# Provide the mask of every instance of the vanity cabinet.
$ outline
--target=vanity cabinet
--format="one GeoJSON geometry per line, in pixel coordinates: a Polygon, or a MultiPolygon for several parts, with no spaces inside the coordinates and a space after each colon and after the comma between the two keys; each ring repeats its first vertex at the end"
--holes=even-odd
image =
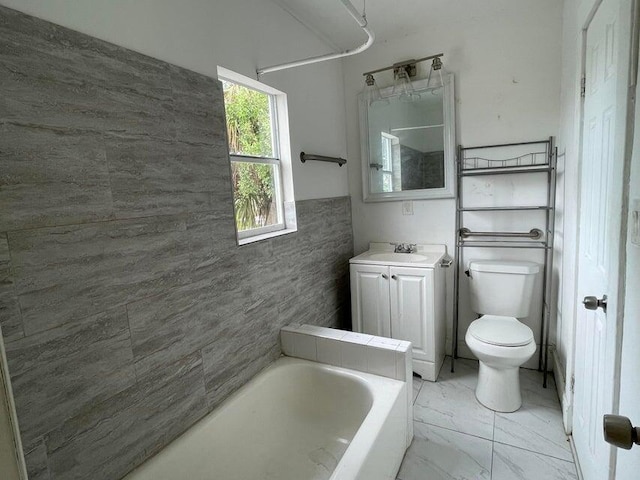
{"type": "Polygon", "coordinates": [[[413,267],[351,263],[350,270],[353,331],[411,341],[413,348],[413,371],[427,380],[435,381],[444,359],[445,333],[444,310],[444,275],[441,265],[435,265],[431,268],[413,267]]]}

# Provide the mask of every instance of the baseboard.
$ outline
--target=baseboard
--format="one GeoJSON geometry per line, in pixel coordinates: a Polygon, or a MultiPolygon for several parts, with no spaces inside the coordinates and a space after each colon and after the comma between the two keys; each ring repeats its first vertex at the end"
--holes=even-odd
{"type": "Polygon", "coordinates": [[[567,388],[567,384],[565,372],[555,349],[552,350],[553,366],[553,372],[556,384],[556,389],[561,405],[563,416],[563,424],[565,431],[568,435],[572,433],[572,396],[568,395],[567,388]]]}
{"type": "Polygon", "coordinates": [[[578,480],[584,480],[584,478],[580,465],[575,447],[574,441],[572,436],[569,437],[570,441],[570,444],[573,458],[576,471],[578,478],[578,480]]]}

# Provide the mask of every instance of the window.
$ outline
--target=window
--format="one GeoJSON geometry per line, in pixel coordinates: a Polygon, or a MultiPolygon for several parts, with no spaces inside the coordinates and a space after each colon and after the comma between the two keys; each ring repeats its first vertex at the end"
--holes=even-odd
{"type": "Polygon", "coordinates": [[[295,230],[295,212],[288,140],[288,127],[286,98],[285,94],[254,80],[219,67],[218,71],[223,87],[231,170],[235,218],[239,245],[295,230]]]}
{"type": "Polygon", "coordinates": [[[394,177],[399,177],[399,165],[393,166],[398,163],[399,151],[400,145],[399,138],[385,132],[381,132],[381,156],[382,162],[381,166],[382,170],[382,192],[394,192],[394,177]]]}

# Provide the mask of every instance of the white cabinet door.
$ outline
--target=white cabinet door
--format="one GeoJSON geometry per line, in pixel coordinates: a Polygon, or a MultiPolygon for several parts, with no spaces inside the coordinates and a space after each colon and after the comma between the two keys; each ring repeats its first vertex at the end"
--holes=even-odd
{"type": "Polygon", "coordinates": [[[413,345],[413,359],[435,362],[433,347],[434,337],[434,313],[433,309],[434,273],[433,269],[390,267],[391,332],[393,338],[411,341],[413,345]]]}
{"type": "Polygon", "coordinates": [[[390,324],[389,285],[389,267],[383,266],[352,264],[350,268],[352,315],[353,331],[387,337],[391,337],[390,324]]]}

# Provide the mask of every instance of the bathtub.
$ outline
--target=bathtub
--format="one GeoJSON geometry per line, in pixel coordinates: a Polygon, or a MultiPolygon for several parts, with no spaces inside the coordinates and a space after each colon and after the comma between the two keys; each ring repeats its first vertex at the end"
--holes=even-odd
{"type": "Polygon", "coordinates": [[[222,404],[152,458],[124,478],[128,480],[326,480],[380,480],[395,479],[406,448],[407,422],[407,384],[401,381],[290,357],[281,357],[222,404]]]}

